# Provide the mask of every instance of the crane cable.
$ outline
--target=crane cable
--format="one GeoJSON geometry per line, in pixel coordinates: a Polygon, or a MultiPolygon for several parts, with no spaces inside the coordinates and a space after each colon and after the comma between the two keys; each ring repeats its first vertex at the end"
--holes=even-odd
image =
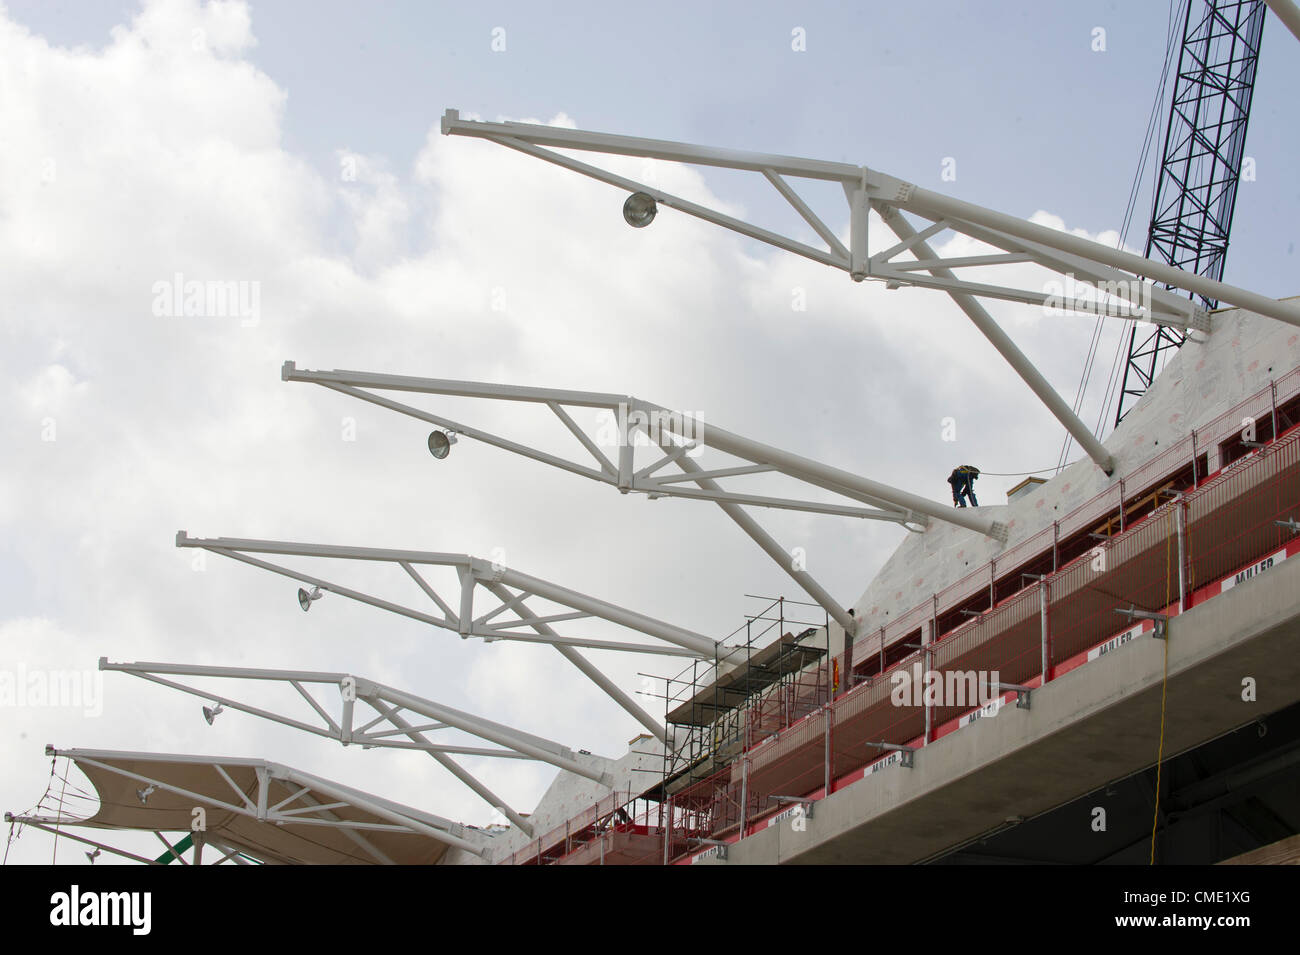
{"type": "MultiPolygon", "coordinates": [[[[1106,391],[1094,431],[1099,435],[1109,414],[1112,400],[1119,399],[1122,403],[1122,375],[1125,364],[1123,356],[1125,335],[1119,336],[1106,391]]],[[[1177,22],[1186,19],[1186,13],[1190,0],[1182,0],[1175,11],[1174,0],[1170,0],[1170,10],[1165,61],[1158,90],[1156,103],[1162,103],[1170,67],[1173,61],[1174,38],[1177,22]]],[[[1146,157],[1153,136],[1156,104],[1153,104],[1153,112],[1149,120],[1147,141],[1144,145],[1144,153],[1139,171],[1145,167],[1146,157]]],[[[1136,199],[1136,184],[1139,179],[1135,178],[1134,190],[1131,194],[1130,205],[1121,237],[1121,244],[1126,239],[1131,222],[1132,209],[1136,199]]],[[[1162,144],[1162,155],[1165,148],[1162,144]]]]}
{"type": "MultiPolygon", "coordinates": [[[[1117,248],[1122,249],[1130,228],[1140,186],[1153,142],[1173,54],[1175,29],[1178,19],[1175,15],[1175,5],[1178,0],[1170,0],[1166,48],[1160,79],[1150,113],[1138,165],[1131,186],[1117,248]]],[[[1085,363],[1072,407],[1073,412],[1077,415],[1081,408],[1093,370],[1104,324],[1104,313],[1099,311],[1095,322],[1085,363]]],[[[1121,333],[1103,399],[1102,409],[1092,433],[1099,437],[1111,401],[1124,338],[1121,333]]],[[[1074,438],[1067,432],[1058,459],[1057,474],[1067,466],[1066,462],[1074,438]]],[[[1180,0],[1184,5],[1191,0],[1180,0]]]]}

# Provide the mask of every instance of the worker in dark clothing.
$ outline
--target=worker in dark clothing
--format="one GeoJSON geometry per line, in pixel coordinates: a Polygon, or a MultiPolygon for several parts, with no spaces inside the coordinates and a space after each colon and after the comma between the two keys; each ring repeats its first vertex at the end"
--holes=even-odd
{"type": "Polygon", "coordinates": [[[961,497],[964,491],[965,479],[958,469],[954,469],[948,479],[952,492],[954,506],[959,507],[964,506],[961,497]]]}
{"type": "Polygon", "coordinates": [[[974,492],[973,483],[978,477],[980,472],[976,467],[968,465],[961,465],[953,471],[948,480],[953,492],[954,506],[965,507],[967,497],[972,507],[979,506],[974,492]]]}

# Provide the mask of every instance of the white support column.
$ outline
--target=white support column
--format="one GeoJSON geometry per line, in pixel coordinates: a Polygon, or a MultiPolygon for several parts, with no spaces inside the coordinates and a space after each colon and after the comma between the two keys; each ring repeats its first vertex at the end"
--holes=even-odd
{"type": "Polygon", "coordinates": [[[867,184],[867,171],[864,166],[862,170],[861,182],[852,186],[844,184],[850,207],[850,277],[857,282],[861,282],[870,274],[868,244],[868,230],[870,206],[867,184]]]}
{"type": "MultiPolygon", "coordinates": [[[[560,745],[393,688],[358,680],[357,685],[358,696],[367,699],[374,697],[399,706],[403,709],[420,714],[481,738],[548,763],[566,771],[592,780],[606,787],[612,786],[612,778],[607,771],[583,765],[571,756],[571,751],[560,745]]],[[[598,757],[591,757],[594,761],[608,765],[609,761],[598,757]]]]}
{"type": "MultiPolygon", "coordinates": [[[[655,720],[628,695],[573,647],[556,644],[555,649],[609,696],[661,742],[666,744],[666,732],[664,727],[655,720]]],[[[525,605],[520,603],[515,612],[541,635],[553,636],[554,632],[547,624],[534,622],[537,616],[525,605]]],[[[510,595],[510,591],[499,583],[487,583],[486,588],[504,602],[510,595]]]]}
{"type": "Polygon", "coordinates": [[[907,210],[914,209],[930,218],[947,217],[956,220],[966,220],[1062,251],[1080,255],[1093,261],[1119,269],[1273,318],[1288,324],[1300,326],[1300,310],[1293,305],[1182,270],[1170,265],[1110,247],[935,192],[908,184],[910,193],[901,202],[886,194],[876,197],[907,210]]]}
{"type": "Polygon", "coordinates": [[[1039,579],[1040,594],[1041,668],[1041,680],[1043,686],[1049,681],[1051,670],[1050,601],[1050,585],[1047,575],[1042,575],[1039,579]]]}
{"type": "MultiPolygon", "coordinates": [[[[493,808],[499,810],[518,828],[530,836],[535,834],[532,826],[500,797],[451,758],[438,752],[430,752],[429,755],[493,808]]],[[[403,730],[410,740],[420,743],[429,743],[423,734],[415,731],[411,724],[401,717],[395,709],[376,699],[374,704],[390,723],[403,730]]]]}
{"type": "MultiPolygon", "coordinates": [[[[1115,464],[1111,455],[1050,385],[1044,377],[972,295],[950,290],[949,297],[968,317],[1102,470],[1108,475],[1113,473],[1115,464]]],[[[885,222],[901,240],[915,240],[912,249],[918,259],[935,259],[937,255],[898,211],[891,206],[883,205],[878,209],[885,222]]],[[[932,275],[948,278],[956,278],[950,270],[943,268],[928,269],[932,275]]]]}
{"type": "Polygon", "coordinates": [[[1266,4],[1273,12],[1296,37],[1300,40],[1300,8],[1291,0],[1265,0],[1266,4]]]}
{"type": "MultiPolygon", "coordinates": [[[[795,568],[792,555],[764,530],[758,522],[741,507],[735,504],[719,501],[719,507],[808,594],[820,605],[848,632],[856,633],[857,621],[805,570],[795,568]]],[[[703,469],[693,461],[685,457],[678,460],[678,466],[688,474],[699,474],[703,469]]],[[[709,490],[718,489],[718,485],[709,478],[697,477],[696,482],[700,487],[709,490]]]]}
{"type": "Polygon", "coordinates": [[[473,628],[473,592],[477,582],[470,566],[462,566],[457,569],[461,589],[458,618],[459,622],[458,632],[464,637],[471,635],[473,628]]]}
{"type": "Polygon", "coordinates": [[[1005,543],[1007,530],[1001,522],[973,513],[979,509],[955,509],[926,498],[860,476],[732,433],[713,425],[706,425],[686,416],[643,401],[637,401],[636,409],[659,414],[661,426],[684,438],[757,463],[769,464],[792,477],[825,482],[865,494],[899,508],[965,527],[1005,543]]]}
{"type": "Polygon", "coordinates": [[[719,647],[718,642],[701,634],[678,627],[546,581],[504,567],[497,581],[515,589],[525,590],[538,596],[630,628],[684,648],[704,657],[712,658],[719,647]]]}

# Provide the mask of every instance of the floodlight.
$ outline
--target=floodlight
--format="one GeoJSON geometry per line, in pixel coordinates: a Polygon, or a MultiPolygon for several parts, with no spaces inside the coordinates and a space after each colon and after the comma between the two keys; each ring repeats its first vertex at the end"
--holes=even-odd
{"type": "Polygon", "coordinates": [[[156,787],[151,783],[144,788],[136,791],[138,798],[142,805],[147,803],[148,798],[152,793],[156,791],[156,787]]]}
{"type": "Polygon", "coordinates": [[[642,228],[650,224],[653,220],[657,212],[657,203],[652,196],[644,192],[637,192],[630,195],[623,205],[623,215],[626,222],[633,227],[642,228]]]}
{"type": "Polygon", "coordinates": [[[428,436],[428,447],[431,454],[437,459],[441,460],[448,456],[451,446],[457,442],[457,436],[455,431],[441,431],[435,430],[428,436]]]}
{"type": "Polygon", "coordinates": [[[323,595],[319,586],[313,588],[311,592],[306,591],[303,587],[298,589],[298,601],[301,608],[304,612],[308,611],[313,601],[320,599],[323,595]]]}
{"type": "Polygon", "coordinates": [[[215,707],[212,708],[205,706],[202,709],[203,714],[206,721],[209,725],[213,724],[215,717],[224,711],[224,707],[218,702],[215,707]]]}

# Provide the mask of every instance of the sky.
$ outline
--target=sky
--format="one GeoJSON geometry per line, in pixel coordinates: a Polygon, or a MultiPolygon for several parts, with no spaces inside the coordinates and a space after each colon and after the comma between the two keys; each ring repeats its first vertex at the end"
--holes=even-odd
{"type": "MultiPolygon", "coordinates": [[[[763,597],[807,597],[714,506],[694,501],[645,501],[463,439],[445,462],[432,461],[419,423],[279,375],[281,363],[631,394],[943,502],[949,470],[970,460],[988,472],[979,492],[992,503],[1024,473],[1057,464],[1063,431],[944,295],[923,290],[889,291],[666,210],[644,231],[621,222],[621,192],[481,141],[438,134],[442,111],[852,162],[1114,246],[1118,240],[1165,52],[1168,2],[658,3],[653,12],[604,4],[226,3],[162,0],[135,4],[10,2],[0,6],[0,346],[0,674],[94,673],[97,659],[352,671],[592,752],[619,757],[640,727],[547,647],[472,641],[330,595],[303,615],[291,582],[232,561],[174,547],[175,532],[472,553],[720,639],[738,630],[763,597]],[[238,283],[248,307],[236,315],[177,315],[157,289],[182,279],[238,283]]],[[[194,698],[108,673],[95,706],[0,705],[0,803],[18,813],[34,806],[52,780],[43,745],[271,758],[480,826],[492,810],[420,754],[348,749],[232,712],[207,725],[194,698]]],[[[1246,149],[1256,176],[1240,188],[1225,281],[1275,297],[1295,294],[1299,59],[1294,38],[1269,16],[1246,149]]],[[[845,604],[855,600],[905,533],[893,524],[759,510],[760,522],[845,604]]],[[[733,213],[808,234],[762,178],[621,159],[608,165],[733,213]]],[[[989,309],[1068,401],[1076,395],[1094,321],[998,302],[989,309]]],[[[426,407],[558,449],[564,437],[518,409],[449,399],[426,407]]],[[[555,771],[532,762],[467,760],[465,764],[524,812],[534,805],[555,771]]],[[[679,661],[594,651],[590,657],[629,691],[658,688],[679,661]]],[[[81,853],[30,830],[9,847],[9,861],[85,863],[81,853]]],[[[1122,323],[1107,321],[1081,416],[1094,424],[1122,323]]],[[[842,236],[848,211],[832,190],[806,194],[842,236]]],[[[1126,246],[1140,252],[1150,208],[1148,167],[1126,246]]],[[[391,586],[370,568],[355,580],[391,586]]]]}

